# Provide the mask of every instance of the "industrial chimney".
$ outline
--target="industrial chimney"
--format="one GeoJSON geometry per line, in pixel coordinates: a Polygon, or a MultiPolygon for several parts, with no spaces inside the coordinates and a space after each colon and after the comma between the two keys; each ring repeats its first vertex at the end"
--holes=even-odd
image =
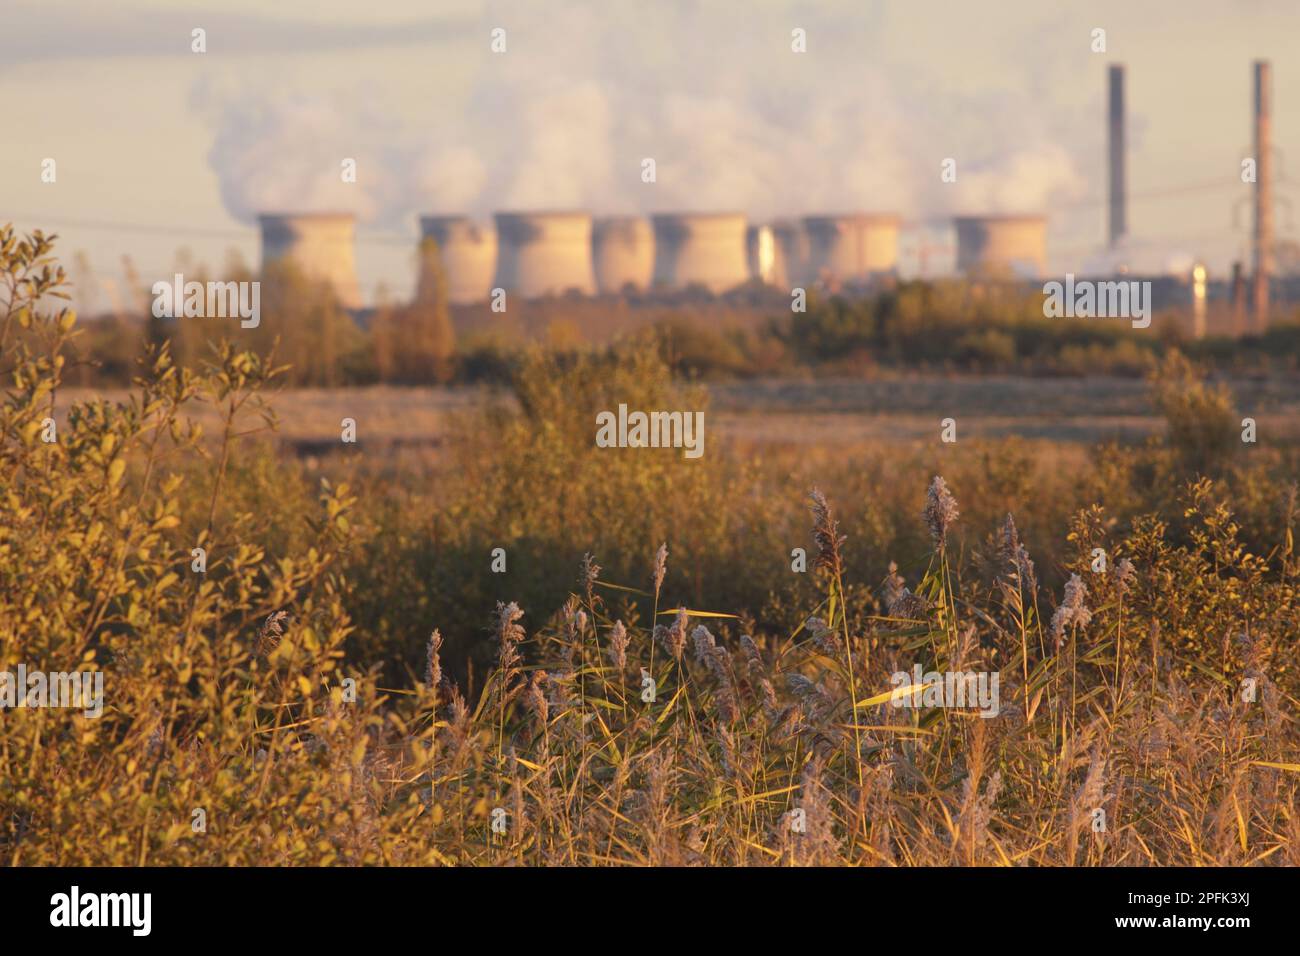
{"type": "Polygon", "coordinates": [[[289,261],[308,279],[326,281],[333,289],[339,301],[347,309],[358,309],[361,304],[353,249],[355,219],[353,215],[340,213],[307,213],[303,214],[264,214],[259,216],[262,238],[262,264],[263,274],[273,263],[289,261]]]}
{"type": "Polygon", "coordinates": [[[854,214],[850,215],[805,217],[804,221],[809,247],[809,271],[814,278],[821,277],[836,283],[862,283],[877,274],[894,270],[897,265],[899,220],[896,216],[881,214],[854,214]]]}
{"type": "MultiPolygon", "coordinates": [[[[493,232],[462,216],[425,216],[420,218],[421,238],[436,241],[449,303],[457,305],[486,301],[490,293],[497,254],[497,239],[493,232]]],[[[417,297],[425,297],[426,287],[432,278],[422,270],[418,280],[417,297]]]]}
{"type": "Polygon", "coordinates": [[[972,277],[991,278],[1015,278],[1038,277],[1044,272],[1046,260],[1046,220],[1043,216],[1003,215],[999,216],[964,216],[955,218],[958,270],[972,277]]]}
{"type": "Polygon", "coordinates": [[[1272,151],[1271,120],[1271,67],[1268,61],[1256,61],[1254,65],[1254,149],[1256,165],[1256,180],[1254,194],[1254,239],[1253,248],[1255,333],[1261,333],[1266,330],[1269,308],[1269,283],[1273,268],[1272,151]]]}
{"type": "Polygon", "coordinates": [[[693,285],[701,285],[718,294],[745,283],[748,277],[746,250],[746,216],[738,213],[691,214],[659,214],[653,217],[655,244],[654,283],[677,291],[693,285]]]}
{"type": "Polygon", "coordinates": [[[1125,68],[1121,65],[1111,65],[1108,70],[1109,92],[1108,128],[1109,174],[1109,243],[1113,249],[1127,233],[1125,127],[1125,68]]]}
{"type": "Polygon", "coordinates": [[[578,212],[536,212],[532,213],[496,213],[498,249],[495,286],[526,298],[563,294],[571,290],[587,295],[593,294],[595,288],[592,263],[592,222],[589,214],[578,212]]]}
{"type": "Polygon", "coordinates": [[[653,276],[654,262],[654,235],[648,220],[637,217],[611,217],[595,220],[592,229],[592,260],[596,285],[601,294],[619,294],[629,289],[643,291],[649,288],[653,276]]]}

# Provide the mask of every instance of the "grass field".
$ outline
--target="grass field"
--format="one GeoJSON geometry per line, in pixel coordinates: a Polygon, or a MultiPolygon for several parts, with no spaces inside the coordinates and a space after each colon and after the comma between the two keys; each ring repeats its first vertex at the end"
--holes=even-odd
{"type": "MultiPolygon", "coordinates": [[[[768,379],[707,385],[710,412],[707,423],[711,436],[747,443],[790,443],[837,446],[866,442],[926,441],[936,437],[943,417],[959,419],[959,437],[1019,437],[1074,443],[1137,442],[1162,432],[1164,425],[1144,381],[1121,377],[1071,378],[1036,378],[1001,376],[946,376],[915,374],[865,379],[768,379]]],[[[446,439],[452,417],[496,401],[511,403],[510,391],[480,387],[408,387],[377,386],[339,389],[290,389],[269,400],[278,415],[280,440],[292,447],[323,449],[338,441],[341,419],[351,417],[359,423],[358,441],[382,445],[437,445],[446,439]]],[[[1281,442],[1300,440],[1300,379],[1277,378],[1226,380],[1243,415],[1255,416],[1261,428],[1281,442]]],[[[58,408],[64,413],[72,404],[98,396],[121,400],[126,391],[65,388],[59,392],[58,408]]],[[[210,429],[220,418],[214,409],[197,405],[191,414],[210,429]]]]}
{"type": "MultiPolygon", "coordinates": [[[[10,290],[32,334],[0,339],[12,380],[0,411],[0,669],[103,672],[103,716],[44,706],[7,710],[0,724],[0,857],[11,864],[868,865],[1175,865],[1300,863],[1300,823],[1298,451],[1283,424],[1294,420],[1295,385],[1267,382],[1215,386],[1175,352],[1148,384],[1097,380],[925,379],[755,382],[706,388],[676,379],[654,351],[526,356],[504,402],[473,391],[384,390],[273,393],[279,376],[254,355],[223,345],[205,373],[178,368],[164,350],[145,363],[137,392],[104,402],[60,388],[60,355],[76,325],[43,296],[60,278],[40,275],[10,290]],[[673,449],[595,448],[592,412],[622,403],[641,409],[708,409],[706,455],[692,462],[673,449]],[[994,695],[982,709],[939,690],[969,675],[994,695]],[[336,446],[341,418],[356,418],[360,443],[336,446]],[[938,418],[957,418],[958,442],[939,441],[938,418]],[[1242,416],[1259,415],[1258,442],[1242,442],[1242,416]],[[263,428],[263,401],[276,410],[280,431],[263,428]]],[[[49,248],[4,243],[8,276],[29,277],[49,248]]]]}

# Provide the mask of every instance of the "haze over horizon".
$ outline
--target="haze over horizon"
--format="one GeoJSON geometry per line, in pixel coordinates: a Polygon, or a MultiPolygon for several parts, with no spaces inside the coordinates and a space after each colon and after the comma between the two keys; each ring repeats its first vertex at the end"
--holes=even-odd
{"type": "MultiPolygon", "coordinates": [[[[1249,194],[1238,173],[1250,150],[1251,62],[1273,62],[1279,241],[1297,238],[1286,157],[1300,156],[1300,73],[1300,8],[1283,0],[1130,4],[1109,1],[1061,13],[1029,0],[1006,0],[993,11],[961,4],[763,2],[759,3],[435,3],[395,0],[361,8],[341,0],[281,3],[269,19],[254,0],[140,1],[114,10],[86,0],[10,4],[0,31],[0,89],[11,112],[0,164],[0,220],[60,232],[65,256],[82,250],[100,284],[120,281],[125,254],[145,281],[171,274],[178,249],[218,270],[232,248],[251,265],[258,259],[257,212],[347,208],[361,217],[356,254],[365,298],[408,296],[414,284],[414,248],[419,214],[464,212],[481,219],[508,208],[579,207],[598,213],[735,208],[754,218],[855,210],[898,212],[911,222],[934,223],[955,212],[1040,211],[1049,217],[1049,268],[1058,272],[1080,268],[1103,247],[1105,224],[1105,66],[1123,62],[1128,74],[1130,234],[1156,261],[1178,254],[1202,257],[1220,276],[1234,257],[1248,262],[1249,194]],[[940,163],[949,156],[958,162],[958,182],[940,183],[940,163]],[[358,183],[342,184],[338,164],[356,158],[358,183]],[[206,30],[207,53],[191,53],[191,29],[206,30]],[[644,157],[656,159],[657,183],[640,181],[644,157]],[[506,53],[491,52],[491,30],[506,29],[506,53]],[[807,53],[790,51],[794,28],[807,31],[807,53]],[[1092,29],[1106,29],[1107,52],[1091,51],[1092,29]],[[40,179],[45,158],[57,160],[57,182],[40,179]]],[[[903,236],[903,272],[916,268],[918,232],[903,236]]],[[[108,286],[82,302],[82,308],[110,308],[108,286]]],[[[920,231],[925,242],[944,244],[942,228],[920,231]]]]}

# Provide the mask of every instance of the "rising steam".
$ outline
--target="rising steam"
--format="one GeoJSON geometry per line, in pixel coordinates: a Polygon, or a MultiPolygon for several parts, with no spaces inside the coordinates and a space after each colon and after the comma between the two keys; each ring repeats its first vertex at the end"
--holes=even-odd
{"type": "Polygon", "coordinates": [[[614,3],[568,8],[551,4],[488,10],[482,30],[468,29],[453,41],[458,50],[482,48],[466,67],[473,79],[411,117],[375,108],[384,97],[332,92],[268,93],[264,87],[196,97],[215,130],[210,160],[229,211],[244,221],[268,209],[353,211],[364,221],[406,225],[417,212],[467,212],[480,216],[504,208],[586,208],[599,212],[651,212],[675,209],[737,209],[756,217],[848,210],[894,211],[913,216],[992,211],[1043,211],[1051,202],[1078,196],[1084,187],[1070,152],[1059,145],[1064,120],[1026,97],[920,94],[918,79],[883,67],[872,40],[875,13],[800,14],[755,5],[738,35],[735,10],[676,3],[635,6],[614,3]],[[491,54],[487,30],[497,23],[507,28],[508,52],[491,54]],[[808,53],[790,52],[791,23],[808,29],[808,53]],[[940,184],[940,162],[949,155],[958,159],[958,182],[940,184]],[[339,161],[355,157],[360,174],[355,185],[340,182],[339,161]],[[642,159],[655,158],[657,182],[641,182],[642,159]]]}

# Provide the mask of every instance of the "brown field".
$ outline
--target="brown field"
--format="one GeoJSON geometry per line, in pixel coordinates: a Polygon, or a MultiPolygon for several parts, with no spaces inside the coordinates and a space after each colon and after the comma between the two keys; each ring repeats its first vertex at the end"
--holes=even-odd
{"type": "MultiPolygon", "coordinates": [[[[942,418],[958,419],[958,437],[1011,438],[1090,445],[1105,442],[1135,443],[1160,433],[1165,424],[1150,402],[1149,387],[1140,379],[1120,377],[1048,378],[911,374],[867,379],[770,379],[708,384],[707,434],[711,440],[737,441],[746,445],[777,444],[848,446],[864,443],[927,441],[937,436],[942,418]]],[[[494,401],[513,402],[508,390],[477,386],[449,387],[374,386],[336,389],[306,388],[280,391],[270,401],[278,416],[278,438],[285,446],[305,451],[327,451],[338,439],[340,421],[347,416],[357,420],[359,443],[404,446],[438,445],[444,440],[453,417],[494,401]]],[[[1262,430],[1282,441],[1300,440],[1300,378],[1227,379],[1242,414],[1255,416],[1262,430]]],[[[58,407],[63,415],[70,404],[98,396],[121,401],[126,391],[65,388],[59,392],[58,407]]],[[[189,413],[211,433],[220,417],[211,406],[195,405],[189,413]]]]}

